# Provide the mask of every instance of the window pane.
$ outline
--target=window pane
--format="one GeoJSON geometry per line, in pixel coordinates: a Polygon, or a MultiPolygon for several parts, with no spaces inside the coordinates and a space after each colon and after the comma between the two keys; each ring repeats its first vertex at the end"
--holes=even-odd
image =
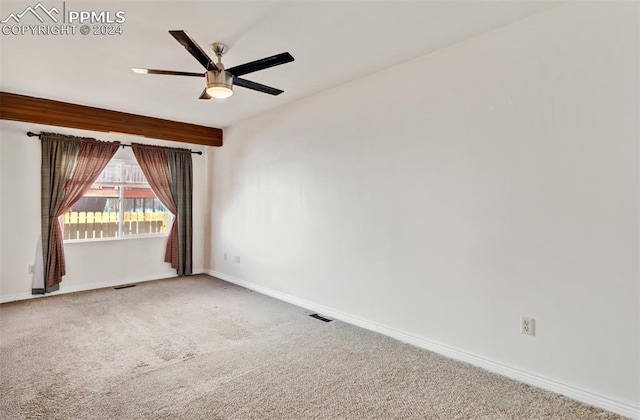
{"type": "Polygon", "coordinates": [[[63,229],[64,239],[96,239],[113,237],[117,237],[118,233],[119,213],[119,200],[111,198],[97,198],[85,196],[68,212],[63,215],[63,229]]]}
{"type": "Polygon", "coordinates": [[[96,239],[114,237],[129,237],[141,234],[163,234],[168,232],[168,227],[172,220],[172,216],[156,197],[147,182],[139,166],[135,162],[111,161],[106,167],[91,187],[69,212],[65,213],[61,219],[63,226],[64,239],[96,239]]]}
{"type": "Polygon", "coordinates": [[[168,233],[169,214],[164,206],[157,199],[150,187],[146,184],[139,183],[134,185],[132,183],[124,186],[124,211],[123,236],[127,236],[139,234],[145,234],[168,233]],[[155,201],[159,204],[154,206],[155,201]]]}

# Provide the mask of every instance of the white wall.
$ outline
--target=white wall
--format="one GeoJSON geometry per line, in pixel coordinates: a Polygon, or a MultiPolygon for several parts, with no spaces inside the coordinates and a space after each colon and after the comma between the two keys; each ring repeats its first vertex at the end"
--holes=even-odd
{"type": "MultiPolygon", "coordinates": [[[[2,120],[0,124],[0,214],[0,302],[31,296],[32,275],[28,274],[28,265],[33,264],[37,240],[40,233],[40,172],[41,156],[39,139],[25,136],[27,131],[39,132],[46,131],[92,137],[103,140],[119,140],[124,143],[138,142],[184,148],[185,144],[116,135],[14,122],[2,120]]],[[[60,292],[81,290],[152,279],[175,276],[175,272],[168,263],[163,263],[166,237],[89,242],[65,243],[67,273],[60,286],[60,292]]],[[[193,155],[194,194],[193,213],[193,272],[202,272],[204,260],[204,224],[206,156],[193,155]]],[[[117,157],[132,156],[131,149],[119,150],[117,157]]],[[[202,146],[192,145],[187,147],[196,150],[205,150],[202,146]]]]}
{"type": "Polygon", "coordinates": [[[574,2],[418,59],[245,121],[225,130],[225,147],[210,151],[213,161],[208,177],[213,179],[210,272],[327,308],[396,331],[503,364],[556,384],[556,391],[566,385],[597,404],[637,410],[640,399],[640,333],[638,251],[638,3],[574,2]],[[519,318],[523,315],[537,319],[536,338],[519,334],[519,318]]]}

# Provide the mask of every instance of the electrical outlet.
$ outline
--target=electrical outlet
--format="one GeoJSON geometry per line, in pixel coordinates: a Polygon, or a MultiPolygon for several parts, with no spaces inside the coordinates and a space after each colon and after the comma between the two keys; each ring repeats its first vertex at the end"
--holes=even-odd
{"type": "Polygon", "coordinates": [[[235,256],[235,262],[239,264],[240,264],[240,256],[235,256]]]}
{"type": "Polygon", "coordinates": [[[29,265],[28,266],[28,274],[34,274],[35,270],[35,265],[31,264],[29,265]]]}
{"type": "Polygon", "coordinates": [[[526,317],[521,317],[520,328],[521,333],[525,335],[535,336],[535,319],[526,317]]]}
{"type": "Polygon", "coordinates": [[[225,251],[224,256],[224,257],[225,262],[228,258],[227,259],[227,254],[225,251]]]}

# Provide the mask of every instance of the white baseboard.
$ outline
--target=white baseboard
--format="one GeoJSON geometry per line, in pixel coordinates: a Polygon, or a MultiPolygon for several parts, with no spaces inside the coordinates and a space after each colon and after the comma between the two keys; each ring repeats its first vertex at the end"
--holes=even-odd
{"type": "MultiPolygon", "coordinates": [[[[105,281],[81,284],[69,286],[65,286],[64,281],[60,284],[60,290],[42,295],[34,295],[29,292],[5,296],[0,296],[0,303],[53,296],[64,294],[110,287],[115,287],[130,284],[176,277],[175,269],[167,272],[152,274],[135,276],[105,281]]],[[[204,269],[199,269],[193,270],[193,274],[200,274],[204,273],[204,269]]]]}
{"type": "Polygon", "coordinates": [[[207,269],[205,273],[220,279],[315,312],[391,337],[403,342],[438,353],[447,357],[471,364],[506,377],[556,393],[560,394],[587,404],[607,410],[634,419],[640,419],[640,404],[631,402],[623,401],[586,390],[553,379],[520,369],[430,340],[414,336],[320,305],[255,284],[218,271],[207,269]]]}

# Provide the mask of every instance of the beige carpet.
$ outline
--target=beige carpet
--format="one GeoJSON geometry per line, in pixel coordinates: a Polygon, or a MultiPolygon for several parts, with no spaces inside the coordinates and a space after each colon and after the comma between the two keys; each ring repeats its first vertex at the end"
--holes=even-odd
{"type": "Polygon", "coordinates": [[[620,417],[431,353],[338,321],[327,324],[307,316],[310,312],[204,275],[187,278],[150,282],[122,290],[107,289],[31,300],[0,305],[0,416],[4,419],[36,418],[49,419],[466,419],[614,419],[620,417]]]}

